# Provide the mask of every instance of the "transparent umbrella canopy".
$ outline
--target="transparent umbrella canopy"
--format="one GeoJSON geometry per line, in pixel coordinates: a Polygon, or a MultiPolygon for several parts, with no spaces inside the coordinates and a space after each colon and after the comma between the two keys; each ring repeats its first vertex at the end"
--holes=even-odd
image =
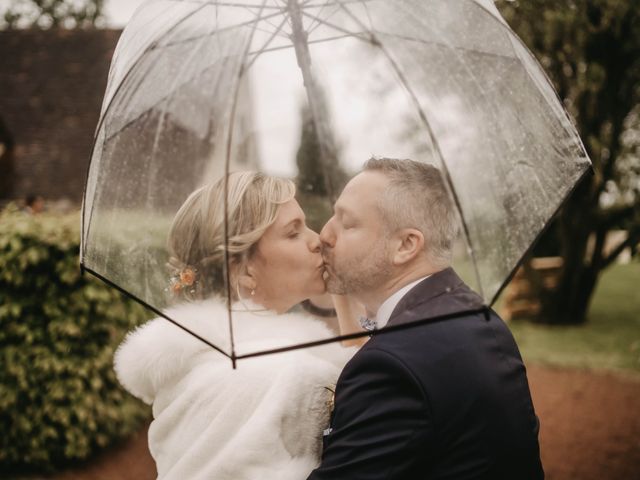
{"type": "MultiPolygon", "coordinates": [[[[296,180],[299,198],[311,224],[317,228],[331,215],[331,206],[349,177],[372,155],[416,160],[437,165],[444,174],[451,198],[458,210],[462,233],[455,259],[456,268],[490,305],[550,220],[591,164],[577,133],[539,64],[501,17],[490,0],[245,0],[241,1],[155,0],[142,5],[124,30],[113,58],[89,169],[83,205],[81,261],[83,268],[132,296],[150,309],[194,334],[233,360],[271,352],[275,348],[245,347],[233,335],[232,286],[226,285],[220,296],[228,300],[224,336],[209,337],[180,316],[168,291],[167,240],[174,215],[192,191],[233,171],[252,170],[296,180]]],[[[307,346],[309,342],[278,345],[276,350],[307,346]]],[[[316,342],[338,340],[337,332],[316,342]]]]}

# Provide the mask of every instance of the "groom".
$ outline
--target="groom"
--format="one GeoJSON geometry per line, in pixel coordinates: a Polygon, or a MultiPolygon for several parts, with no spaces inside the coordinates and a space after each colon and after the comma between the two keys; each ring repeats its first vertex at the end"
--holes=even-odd
{"type": "Polygon", "coordinates": [[[535,480],[544,478],[539,455],[537,418],[534,411],[522,358],[508,328],[493,311],[470,313],[424,323],[427,318],[480,310],[484,301],[467,287],[449,265],[458,223],[438,168],[409,160],[370,159],[362,172],[350,181],[335,204],[334,215],[321,231],[329,292],[352,295],[372,313],[377,329],[422,321],[421,325],[373,336],[345,367],[336,385],[335,405],[330,427],[325,433],[322,463],[310,476],[309,480],[340,479],[434,480],[438,479],[535,480]]]}

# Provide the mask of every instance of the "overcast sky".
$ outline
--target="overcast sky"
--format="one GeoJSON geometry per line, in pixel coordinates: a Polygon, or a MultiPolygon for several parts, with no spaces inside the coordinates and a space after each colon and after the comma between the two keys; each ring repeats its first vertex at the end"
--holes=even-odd
{"type": "Polygon", "coordinates": [[[144,0],[106,0],[104,6],[104,11],[109,27],[122,28],[128,21],[135,10],[144,0]]]}

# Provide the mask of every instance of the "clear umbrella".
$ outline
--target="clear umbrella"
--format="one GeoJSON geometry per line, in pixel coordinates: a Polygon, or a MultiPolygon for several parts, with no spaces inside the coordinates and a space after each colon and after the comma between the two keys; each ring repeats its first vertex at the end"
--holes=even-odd
{"type": "MultiPolygon", "coordinates": [[[[301,201],[312,224],[319,226],[328,218],[331,206],[346,181],[371,155],[412,159],[437,165],[445,174],[448,188],[459,214],[463,234],[456,258],[457,269],[490,306],[539,235],[591,164],[575,129],[540,66],[488,0],[244,0],[240,1],[156,0],[142,4],[124,31],[113,58],[89,170],[84,198],[81,260],[83,268],[113,285],[235,360],[268,352],[275,348],[243,348],[234,340],[231,301],[226,309],[229,327],[224,336],[209,337],[169,308],[167,240],[172,220],[185,199],[195,189],[237,170],[257,170],[272,175],[296,178],[301,201]]],[[[309,341],[277,346],[284,349],[309,345],[309,341]]],[[[226,285],[221,295],[230,300],[233,287],[226,285]]],[[[316,341],[333,341],[337,334],[316,341]]]]}

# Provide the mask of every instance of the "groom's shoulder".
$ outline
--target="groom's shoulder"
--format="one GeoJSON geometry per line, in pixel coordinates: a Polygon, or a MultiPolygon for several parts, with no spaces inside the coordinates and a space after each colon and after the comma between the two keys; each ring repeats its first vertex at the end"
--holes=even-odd
{"type": "Polygon", "coordinates": [[[481,375],[482,370],[494,369],[496,363],[502,363],[505,359],[511,363],[522,363],[521,357],[515,341],[508,328],[496,313],[488,309],[482,311],[462,312],[444,320],[430,321],[426,314],[424,323],[406,324],[395,330],[381,331],[373,336],[355,357],[354,367],[361,365],[357,360],[358,356],[369,358],[374,357],[380,362],[391,362],[419,377],[439,376],[442,371],[474,371],[481,375]]]}
{"type": "Polygon", "coordinates": [[[395,362],[421,377],[429,376],[432,371],[437,376],[442,371],[481,371],[495,368],[495,364],[506,360],[511,363],[521,363],[519,351],[509,329],[499,316],[485,304],[481,297],[464,283],[450,267],[422,281],[405,295],[394,311],[387,327],[374,335],[354,358],[353,366],[356,370],[367,368],[366,363],[358,361],[362,356],[368,359],[375,357],[378,362],[395,362]]]}

